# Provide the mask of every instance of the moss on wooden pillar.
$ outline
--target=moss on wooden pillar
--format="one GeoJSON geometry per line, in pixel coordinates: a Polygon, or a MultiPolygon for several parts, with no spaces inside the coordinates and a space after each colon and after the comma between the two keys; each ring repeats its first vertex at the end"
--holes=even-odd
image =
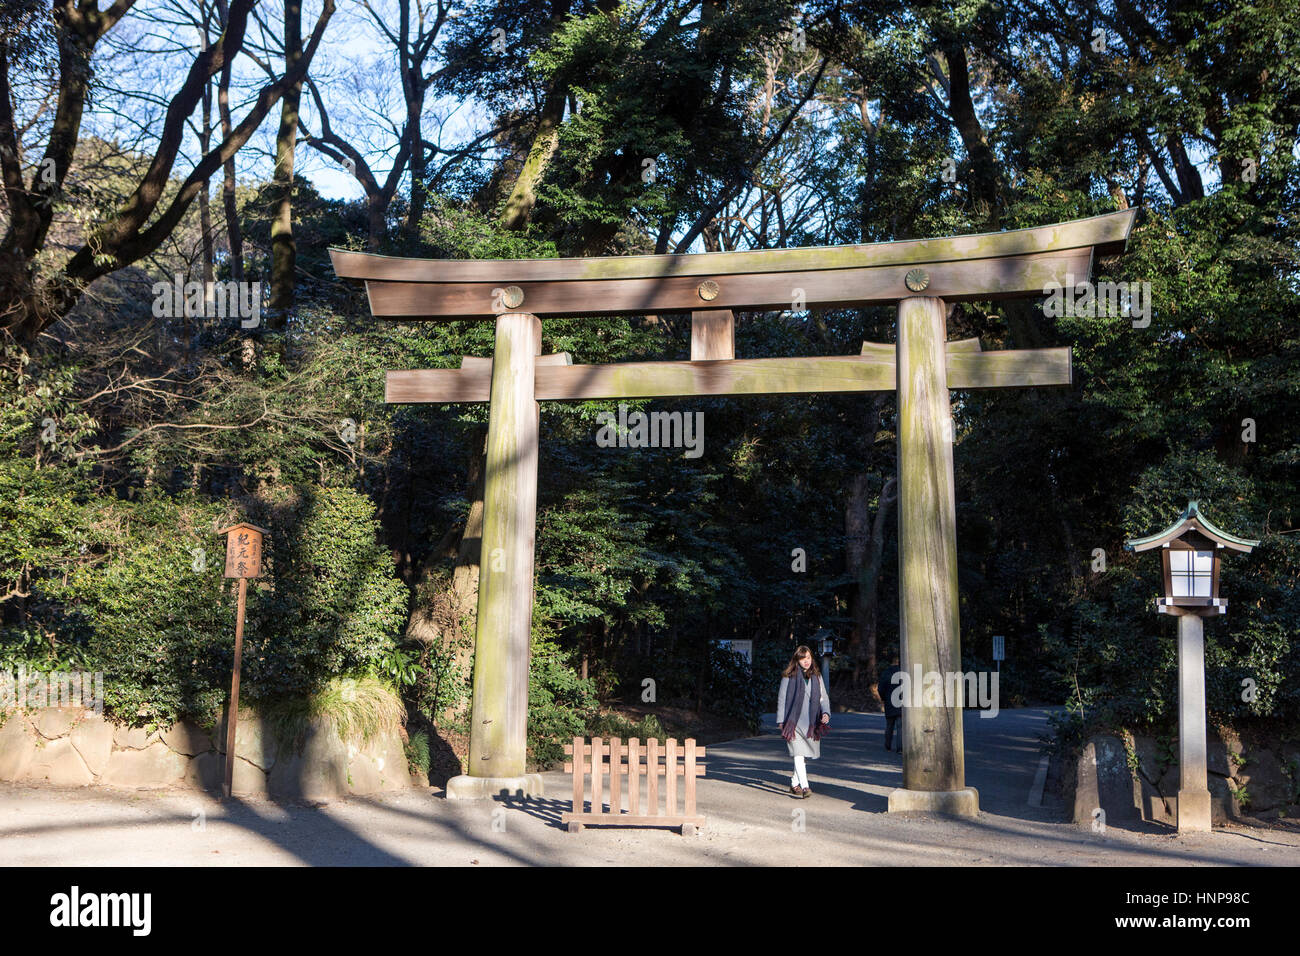
{"type": "Polygon", "coordinates": [[[513,778],[525,774],[526,736],[536,514],[538,447],[538,407],[534,394],[536,356],[540,350],[540,321],[529,313],[506,313],[496,318],[496,341],[492,365],[490,411],[485,466],[485,493],[468,774],[475,777],[513,778]]]}
{"type": "MultiPolygon", "coordinates": [[[[955,497],[952,440],[952,418],[947,377],[945,303],[939,298],[915,297],[899,301],[897,358],[899,513],[900,639],[901,665],[914,682],[919,673],[923,683],[911,687],[907,703],[924,702],[924,676],[937,673],[947,686],[947,674],[961,671],[955,526],[955,497]]],[[[904,713],[904,789],[918,791],[954,791],[964,789],[962,707],[958,706],[909,706],[904,713]]]]}

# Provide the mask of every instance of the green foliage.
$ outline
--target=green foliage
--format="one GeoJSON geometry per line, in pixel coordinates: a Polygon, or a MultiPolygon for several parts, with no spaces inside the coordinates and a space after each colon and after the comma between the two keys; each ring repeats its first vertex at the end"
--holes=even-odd
{"type": "Polygon", "coordinates": [[[516,232],[502,230],[494,219],[466,205],[442,196],[432,196],[421,225],[421,240],[428,244],[432,255],[443,258],[485,259],[552,258],[558,255],[553,242],[516,232]]]}
{"type": "Polygon", "coordinates": [[[744,723],[751,733],[757,733],[763,711],[774,707],[775,689],[780,682],[769,683],[753,673],[747,660],[737,652],[714,648],[708,659],[709,668],[705,696],[710,708],[724,717],[744,723]]]}
{"type": "Polygon", "coordinates": [[[774,709],[781,671],[787,663],[792,650],[773,642],[755,642],[753,666],[741,655],[708,642],[701,645],[665,645],[646,655],[629,655],[620,661],[620,673],[626,676],[626,683],[619,688],[628,700],[639,700],[644,676],[653,679],[657,703],[692,709],[700,704],[714,717],[747,727],[750,733],[756,733],[763,713],[774,709]]]}
{"type": "Polygon", "coordinates": [[[389,556],[378,540],[373,504],[366,497],[346,488],[324,487],[279,503],[272,513],[270,558],[276,587],[269,594],[260,590],[256,601],[250,601],[250,616],[259,626],[249,628],[245,661],[252,698],[270,700],[315,689],[327,677],[372,669],[379,674],[385,667],[409,678],[409,667],[395,654],[394,642],[404,623],[408,596],[405,587],[392,574],[389,556]]]}
{"type": "Polygon", "coordinates": [[[381,652],[371,663],[371,675],[384,680],[402,692],[416,684],[420,675],[420,655],[415,650],[398,647],[391,647],[381,652]]]}
{"type": "MultiPolygon", "coordinates": [[[[1230,554],[1224,558],[1221,586],[1233,612],[1227,618],[1206,620],[1207,705],[1211,718],[1229,724],[1268,717],[1290,721],[1300,715],[1293,689],[1300,678],[1300,659],[1283,623],[1300,611],[1300,597],[1290,583],[1300,565],[1300,548],[1285,535],[1267,536],[1257,503],[1268,499],[1241,470],[1230,467],[1210,453],[1176,450],[1140,474],[1122,509],[1123,537],[1138,536],[1167,526],[1190,499],[1197,499],[1215,522],[1246,536],[1261,535],[1263,543],[1250,556],[1230,554]]],[[[1173,721],[1177,702],[1176,628],[1172,619],[1154,613],[1150,602],[1162,588],[1158,555],[1114,556],[1099,584],[1075,600],[1068,621],[1043,628],[1043,645],[1051,661],[1048,670],[1094,726],[1152,726],[1173,721]]]]}
{"type": "MultiPolygon", "coordinates": [[[[331,271],[328,256],[329,247],[345,247],[358,236],[366,236],[367,223],[364,205],[322,197],[313,184],[300,175],[295,175],[292,192],[296,265],[301,274],[298,296],[317,304],[328,303],[342,297],[343,291],[324,279],[331,271]]],[[[282,189],[277,183],[260,184],[241,206],[240,211],[245,243],[246,276],[248,281],[260,281],[266,286],[271,280],[271,228],[282,189]]]]}
{"type": "Polygon", "coordinates": [[[169,724],[183,715],[208,713],[218,705],[229,682],[231,632],[233,627],[229,587],[223,582],[220,543],[211,532],[222,508],[190,497],[171,500],[150,494],[131,502],[101,502],[94,525],[88,530],[85,555],[72,551],[63,578],[55,568],[32,586],[38,597],[29,623],[52,635],[58,645],[68,647],[82,669],[104,672],[105,711],[126,722],[169,724]]]}
{"type": "MultiPolygon", "coordinates": [[[[320,689],[305,695],[277,698],[259,705],[257,709],[278,739],[298,748],[302,746],[309,729],[314,723],[331,727],[342,741],[366,742],[381,734],[399,735],[406,719],[405,709],[399,697],[390,685],[372,677],[332,677],[320,689]]],[[[425,743],[427,760],[427,737],[425,743]]]]}
{"type": "Polygon", "coordinates": [[[93,427],[93,418],[78,410],[73,400],[74,367],[54,361],[43,367],[33,362],[29,353],[6,343],[0,346],[0,576],[6,600],[29,589],[32,577],[67,567],[89,546],[89,530],[93,517],[92,500],[93,488],[87,465],[71,455],[93,427]]]}
{"type": "Polygon", "coordinates": [[[468,715],[472,689],[472,669],[457,665],[457,655],[468,651],[472,644],[472,630],[462,626],[454,639],[445,641],[441,644],[424,646],[419,649],[414,672],[414,682],[403,691],[413,713],[418,715],[430,726],[444,726],[444,715],[451,715],[449,727],[464,731],[464,717],[468,715]]]}
{"type": "Polygon", "coordinates": [[[615,712],[606,712],[598,715],[588,723],[585,736],[618,737],[625,740],[633,738],[643,741],[650,739],[666,740],[667,734],[658,717],[649,713],[638,720],[633,721],[615,712]]]}
{"type": "Polygon", "coordinates": [[[419,730],[410,734],[409,738],[404,744],[404,750],[411,772],[427,775],[431,766],[430,743],[427,731],[419,730]]]}
{"type": "Polygon", "coordinates": [[[596,715],[598,706],[591,683],[577,676],[569,656],[541,631],[535,629],[532,642],[529,681],[528,745],[527,752],[529,765],[546,767],[563,759],[563,745],[574,737],[585,735],[588,724],[596,715]]]}
{"type": "MultiPolygon", "coordinates": [[[[229,684],[233,622],[233,583],[223,580],[223,542],[212,531],[227,515],[222,505],[184,494],[173,498],[148,493],[131,501],[101,501],[81,534],[86,552],[67,547],[61,564],[53,561],[33,577],[28,621],[4,628],[0,660],[48,669],[81,669],[104,672],[105,710],[123,721],[168,724],[183,716],[208,714],[221,704],[229,684]]],[[[377,541],[372,504],[349,489],[320,489],[299,504],[276,512],[264,576],[250,587],[245,641],[244,688],[248,701],[275,701],[314,693],[338,674],[367,670],[409,680],[410,664],[393,645],[404,619],[407,594],[388,568],[387,556],[377,541]]]]}

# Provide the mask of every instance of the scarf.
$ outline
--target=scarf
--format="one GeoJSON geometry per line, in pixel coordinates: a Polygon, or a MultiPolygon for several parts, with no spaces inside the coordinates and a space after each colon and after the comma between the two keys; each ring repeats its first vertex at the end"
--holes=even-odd
{"type": "Polygon", "coordinates": [[[820,740],[825,734],[828,728],[821,723],[822,713],[820,687],[821,676],[814,671],[806,685],[802,674],[798,669],[790,679],[795,691],[787,697],[787,710],[782,727],[782,737],[789,742],[796,736],[798,720],[802,710],[806,687],[810,693],[815,682],[819,691],[810,709],[810,722],[809,736],[814,740],[820,740]]]}

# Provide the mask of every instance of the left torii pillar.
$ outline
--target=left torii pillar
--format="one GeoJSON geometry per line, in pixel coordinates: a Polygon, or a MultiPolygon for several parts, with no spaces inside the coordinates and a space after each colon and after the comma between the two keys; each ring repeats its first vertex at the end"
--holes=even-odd
{"type": "Polygon", "coordinates": [[[532,797],[544,793],[541,775],[526,773],[526,745],[538,463],[539,409],[535,396],[535,367],[541,344],[541,322],[531,313],[514,312],[497,315],[491,380],[489,418],[485,466],[484,509],[476,631],[468,773],[449,779],[445,794],[450,799],[476,799],[501,795],[532,797]]]}

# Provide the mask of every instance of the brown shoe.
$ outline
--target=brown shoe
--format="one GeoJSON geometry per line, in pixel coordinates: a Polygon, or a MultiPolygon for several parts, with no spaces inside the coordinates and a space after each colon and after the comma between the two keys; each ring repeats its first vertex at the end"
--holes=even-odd
{"type": "Polygon", "coordinates": [[[802,796],[802,791],[800,787],[796,785],[791,785],[790,789],[790,793],[798,797],[802,796]]]}
{"type": "Polygon", "coordinates": [[[809,798],[812,794],[811,788],[801,788],[800,798],[803,799],[809,798]]]}

